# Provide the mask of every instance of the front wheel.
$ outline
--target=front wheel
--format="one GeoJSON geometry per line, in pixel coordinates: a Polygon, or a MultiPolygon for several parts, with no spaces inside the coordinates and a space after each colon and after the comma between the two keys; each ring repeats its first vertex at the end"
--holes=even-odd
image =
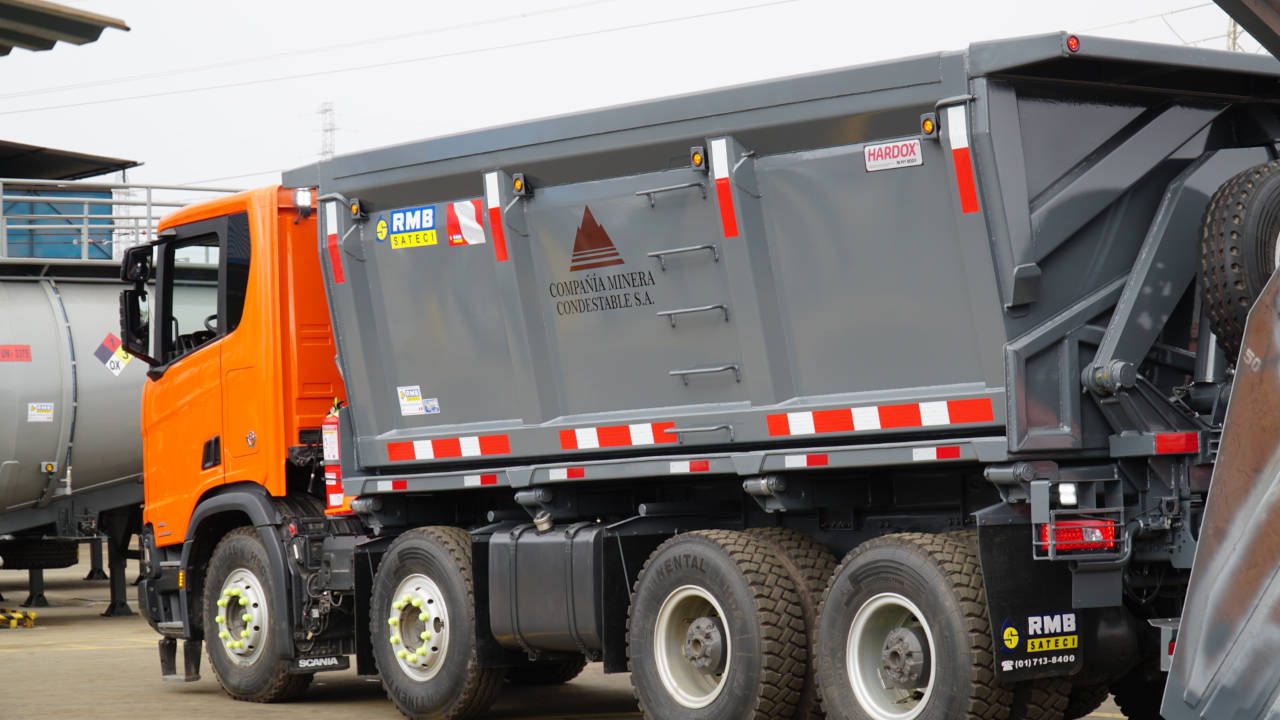
{"type": "Polygon", "coordinates": [[[272,632],[272,615],[285,609],[272,607],[276,580],[272,575],[264,546],[255,527],[241,527],[227,534],[214,550],[206,576],[204,590],[204,619],[210,664],[223,690],[236,699],[257,702],[274,702],[292,699],[302,694],[312,680],[312,674],[290,674],[288,660],[280,659],[290,639],[272,632]]]}
{"type": "Polygon", "coordinates": [[[465,530],[451,527],[423,527],[405,532],[391,544],[376,572],[370,609],[371,635],[374,655],[386,694],[406,717],[439,720],[460,720],[484,712],[496,697],[504,678],[501,669],[480,668],[477,654],[471,538],[465,530]]]}
{"type": "Polygon", "coordinates": [[[979,562],[968,542],[944,535],[898,534],[870,540],[852,551],[839,566],[825,595],[818,622],[817,657],[818,676],[827,715],[834,720],[988,720],[1007,717],[1013,702],[1011,691],[995,681],[991,639],[979,562]]]}

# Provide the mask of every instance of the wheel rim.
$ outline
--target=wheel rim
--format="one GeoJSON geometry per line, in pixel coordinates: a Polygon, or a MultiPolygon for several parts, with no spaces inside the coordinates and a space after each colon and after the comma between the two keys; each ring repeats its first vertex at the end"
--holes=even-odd
{"type": "Polygon", "coordinates": [[[238,665],[250,665],[256,661],[265,648],[270,624],[269,606],[264,588],[258,577],[247,568],[237,568],[230,573],[224,581],[217,600],[218,614],[214,621],[219,627],[217,638],[230,659],[238,665]]]}
{"type": "Polygon", "coordinates": [[[687,584],[672,591],[663,602],[656,620],[654,634],[654,656],[659,677],[669,695],[682,706],[695,709],[707,706],[719,696],[724,687],[732,667],[732,648],[729,633],[723,631],[723,656],[725,664],[720,673],[710,673],[699,669],[685,656],[685,648],[692,625],[698,620],[713,619],[723,625],[725,615],[718,602],[705,589],[687,584]]]}
{"type": "Polygon", "coordinates": [[[936,653],[931,628],[916,605],[898,593],[882,593],[868,599],[856,613],[846,642],[846,668],[853,691],[862,709],[875,720],[909,720],[918,716],[926,706],[936,681],[936,653]],[[921,630],[926,640],[928,675],[924,688],[906,689],[894,686],[887,678],[883,665],[883,655],[893,632],[900,629],[921,630]]]}
{"type": "Polygon", "coordinates": [[[389,628],[388,642],[400,668],[409,677],[419,681],[428,681],[438,674],[446,656],[449,642],[449,620],[446,602],[438,585],[425,575],[411,574],[401,581],[392,595],[392,603],[387,620],[389,628]]]}

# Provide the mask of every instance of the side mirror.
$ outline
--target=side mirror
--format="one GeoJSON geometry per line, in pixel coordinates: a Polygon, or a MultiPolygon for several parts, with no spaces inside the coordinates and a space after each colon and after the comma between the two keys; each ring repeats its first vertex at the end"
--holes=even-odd
{"type": "Polygon", "coordinates": [[[149,308],[145,310],[143,306],[147,299],[147,292],[139,286],[138,288],[123,290],[120,295],[120,318],[122,343],[126,351],[153,366],[159,363],[149,355],[150,325],[149,308]]]}
{"type": "Polygon", "coordinates": [[[121,280],[133,283],[137,289],[142,289],[152,276],[152,267],[153,245],[142,245],[129,248],[125,252],[121,268],[121,280]]]}

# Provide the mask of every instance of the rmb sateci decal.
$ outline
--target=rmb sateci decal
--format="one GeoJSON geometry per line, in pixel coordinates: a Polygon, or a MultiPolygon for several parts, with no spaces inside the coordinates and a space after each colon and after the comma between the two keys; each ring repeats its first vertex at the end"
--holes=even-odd
{"type": "Polygon", "coordinates": [[[1020,619],[1005,619],[999,632],[999,636],[1002,654],[1015,657],[1001,657],[1000,662],[1001,669],[1006,672],[1013,670],[1060,664],[1076,664],[1079,647],[1078,620],[1075,612],[1030,615],[1020,619]]]}

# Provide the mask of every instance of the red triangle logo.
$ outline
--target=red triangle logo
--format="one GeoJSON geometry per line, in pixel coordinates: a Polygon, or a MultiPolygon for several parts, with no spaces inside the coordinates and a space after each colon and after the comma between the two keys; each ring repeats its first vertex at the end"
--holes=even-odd
{"type": "Polygon", "coordinates": [[[585,207],[582,221],[576,232],[572,257],[571,272],[622,264],[625,262],[611,240],[604,228],[596,221],[589,208],[585,207]]]}

